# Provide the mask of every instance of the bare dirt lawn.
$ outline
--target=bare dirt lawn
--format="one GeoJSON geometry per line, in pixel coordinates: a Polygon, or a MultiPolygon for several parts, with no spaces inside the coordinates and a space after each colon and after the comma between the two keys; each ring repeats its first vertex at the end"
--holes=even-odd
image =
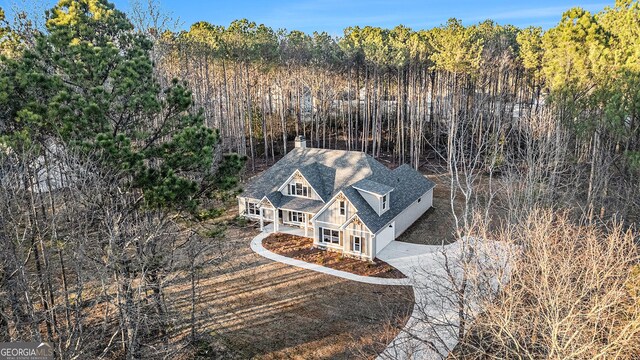
{"type": "Polygon", "coordinates": [[[269,250],[278,254],[307,262],[321,265],[335,269],[348,272],[359,275],[386,278],[405,278],[404,274],[392,266],[381,260],[376,259],[372,262],[347,257],[337,252],[327,251],[319,249],[313,247],[313,239],[289,234],[277,233],[269,236],[263,240],[263,246],[269,250]]]}
{"type": "MultiPolygon", "coordinates": [[[[395,240],[412,243],[430,245],[439,245],[453,243],[456,239],[454,221],[454,217],[452,212],[450,195],[451,181],[450,175],[438,167],[430,167],[430,170],[423,170],[429,179],[435,182],[436,186],[433,193],[433,207],[431,208],[417,220],[399,237],[395,240]]],[[[486,201],[487,192],[489,188],[488,184],[489,180],[488,176],[481,175],[475,185],[475,196],[479,197],[481,201],[486,201]]],[[[493,206],[490,211],[490,221],[488,225],[496,229],[507,215],[497,206],[493,206]]],[[[458,192],[453,204],[459,217],[462,216],[464,205],[464,197],[458,192]]],[[[500,199],[500,195],[498,192],[493,199],[495,205],[500,199]]],[[[494,188],[499,180],[494,177],[494,188]]]]}
{"type": "MultiPolygon", "coordinates": [[[[209,255],[210,259],[200,275],[197,306],[198,335],[202,340],[195,346],[187,346],[177,359],[201,358],[248,359],[371,359],[376,357],[397,334],[407,321],[413,306],[413,292],[410,286],[384,286],[359,283],[282,264],[261,257],[250,250],[249,243],[258,232],[254,227],[230,228],[209,255]]],[[[183,280],[177,279],[167,290],[168,303],[172,304],[172,311],[185,319],[173,332],[172,338],[187,337],[189,333],[188,318],[190,307],[190,289],[187,276],[183,280]]]]}

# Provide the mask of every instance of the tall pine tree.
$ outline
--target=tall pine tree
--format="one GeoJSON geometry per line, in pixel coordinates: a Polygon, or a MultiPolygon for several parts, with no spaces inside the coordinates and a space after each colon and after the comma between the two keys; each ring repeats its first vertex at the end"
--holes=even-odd
{"type": "MultiPolygon", "coordinates": [[[[212,180],[209,170],[214,169],[214,148],[218,140],[217,132],[204,126],[201,113],[193,108],[191,92],[181,83],[175,80],[168,89],[161,89],[154,76],[154,69],[150,57],[153,43],[143,35],[133,31],[133,27],[124,14],[104,0],[61,0],[57,6],[48,12],[46,26],[48,33],[38,37],[35,49],[27,50],[22,60],[15,62],[5,75],[11,78],[7,92],[18,96],[9,96],[3,105],[12,110],[6,120],[11,132],[26,131],[41,141],[53,139],[78,146],[90,153],[100,153],[99,159],[108,167],[120,167],[124,178],[144,193],[145,204],[152,206],[171,206],[191,209],[196,205],[195,199],[203,190],[204,181],[197,181],[195,174],[208,174],[202,180],[212,180]]],[[[235,157],[224,157],[233,165],[225,165],[238,169],[242,164],[242,159],[235,157]]]]}

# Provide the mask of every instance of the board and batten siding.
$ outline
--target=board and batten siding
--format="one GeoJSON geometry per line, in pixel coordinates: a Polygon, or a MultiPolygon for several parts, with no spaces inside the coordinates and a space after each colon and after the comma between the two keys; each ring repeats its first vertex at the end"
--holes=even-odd
{"type": "Polygon", "coordinates": [[[371,258],[375,255],[372,252],[372,245],[371,247],[372,234],[364,224],[355,222],[352,222],[344,228],[343,232],[346,245],[345,247],[345,251],[352,252],[351,235],[357,235],[361,236],[362,252],[363,257],[371,258]]]}
{"type": "MultiPolygon", "coordinates": [[[[432,206],[433,200],[433,189],[430,189],[410,205],[395,218],[395,234],[394,238],[398,237],[421,216],[432,206]]],[[[377,249],[378,252],[383,249],[377,249]]]]}
{"type": "Polygon", "coordinates": [[[289,196],[297,196],[295,195],[290,195],[289,192],[290,184],[297,183],[301,183],[305,186],[309,187],[310,196],[308,198],[316,200],[322,200],[322,199],[304,177],[296,173],[291,179],[285,186],[281,188],[280,192],[284,195],[289,196]]]}
{"type": "Polygon", "coordinates": [[[330,224],[340,226],[356,212],[355,208],[345,197],[341,199],[337,198],[332,199],[331,201],[324,211],[321,212],[315,219],[321,227],[324,224],[330,224]],[[340,214],[340,201],[345,201],[345,208],[346,212],[344,216],[340,214]]]}

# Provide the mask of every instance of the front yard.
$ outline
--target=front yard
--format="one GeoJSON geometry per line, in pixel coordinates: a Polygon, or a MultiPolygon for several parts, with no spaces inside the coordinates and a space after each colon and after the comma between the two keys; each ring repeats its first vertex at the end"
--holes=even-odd
{"type": "MultiPolygon", "coordinates": [[[[202,342],[196,347],[189,347],[180,358],[286,359],[374,359],[397,334],[406,322],[413,307],[413,292],[410,286],[384,286],[359,283],[270,261],[252,252],[248,244],[257,233],[255,229],[230,229],[216,252],[224,255],[225,261],[207,266],[201,277],[199,299],[197,309],[202,342]]],[[[187,317],[190,305],[187,283],[168,288],[168,296],[176,311],[187,317]]],[[[175,330],[185,336],[189,333],[187,327],[175,330]]]]}

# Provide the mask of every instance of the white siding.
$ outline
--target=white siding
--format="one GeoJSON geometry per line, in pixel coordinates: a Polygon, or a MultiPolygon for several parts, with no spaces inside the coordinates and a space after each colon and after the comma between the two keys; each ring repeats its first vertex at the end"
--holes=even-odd
{"type": "Polygon", "coordinates": [[[397,238],[399,236],[412,224],[421,216],[432,206],[433,194],[433,188],[424,194],[417,200],[410,205],[402,212],[395,218],[395,234],[394,238],[397,238]]]}
{"type": "Polygon", "coordinates": [[[388,225],[378,233],[375,238],[376,244],[376,255],[385,247],[392,241],[396,238],[394,237],[395,231],[395,221],[388,225]]]}
{"type": "Polygon", "coordinates": [[[260,202],[260,200],[256,199],[243,197],[239,197],[238,199],[239,209],[239,214],[254,219],[259,219],[260,215],[253,215],[246,213],[247,209],[246,208],[246,204],[249,202],[254,203],[258,205],[260,202]]]}
{"type": "Polygon", "coordinates": [[[325,224],[331,224],[340,226],[356,212],[355,207],[345,198],[344,198],[346,210],[346,214],[341,216],[339,210],[339,206],[340,200],[334,199],[329,204],[326,209],[319,214],[316,218],[317,222],[325,224]]]}
{"type": "Polygon", "coordinates": [[[351,253],[351,235],[357,235],[361,236],[362,246],[362,252],[359,256],[370,259],[376,256],[372,252],[373,250],[371,244],[372,237],[370,231],[362,224],[357,224],[353,222],[344,229],[344,238],[347,240],[345,244],[345,252],[351,253]]]}
{"type": "Polygon", "coordinates": [[[242,197],[238,197],[239,214],[241,215],[245,213],[246,209],[246,203],[245,205],[246,199],[247,198],[242,197]]]}
{"type": "Polygon", "coordinates": [[[300,182],[309,187],[310,194],[309,198],[316,200],[322,200],[321,198],[304,178],[301,175],[300,177],[294,176],[283,188],[282,186],[281,192],[283,195],[292,196],[296,196],[294,195],[290,195],[289,192],[289,188],[290,184],[298,182],[300,182]]]}
{"type": "Polygon", "coordinates": [[[361,196],[365,199],[378,215],[380,215],[381,199],[380,197],[371,193],[359,190],[358,190],[361,196]]]}

